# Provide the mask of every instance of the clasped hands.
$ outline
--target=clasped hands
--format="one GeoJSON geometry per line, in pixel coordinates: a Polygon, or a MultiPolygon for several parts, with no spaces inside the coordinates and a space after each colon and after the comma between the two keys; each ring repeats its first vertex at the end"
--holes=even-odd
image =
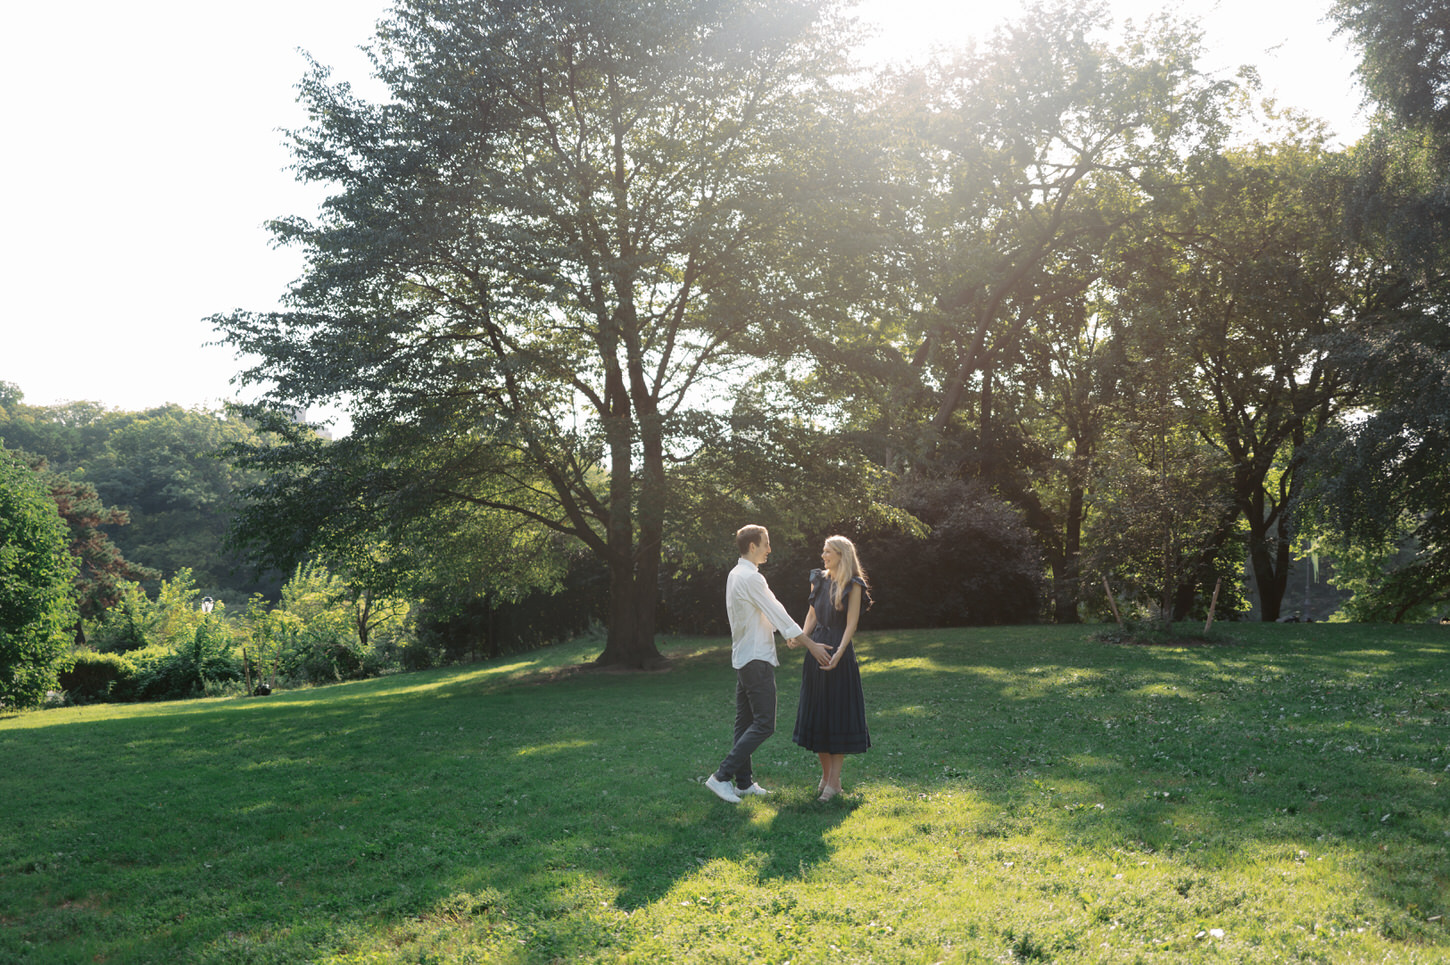
{"type": "Polygon", "coordinates": [[[804,647],[809,650],[822,668],[828,670],[833,668],[835,664],[831,655],[823,644],[815,641],[805,634],[786,641],[789,648],[804,647]]]}

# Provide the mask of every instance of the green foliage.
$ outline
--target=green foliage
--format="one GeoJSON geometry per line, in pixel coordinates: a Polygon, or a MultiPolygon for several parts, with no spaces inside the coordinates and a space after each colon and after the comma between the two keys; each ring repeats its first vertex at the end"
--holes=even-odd
{"type": "Polygon", "coordinates": [[[208,594],[238,604],[253,587],[274,593],[280,581],[275,578],[249,579],[249,565],[224,545],[238,491],[255,477],[220,455],[227,446],[255,437],[252,429],[241,419],[202,409],[186,409],[172,405],[119,417],[100,457],[90,469],[89,477],[104,494],[128,511],[132,524],[117,535],[117,542],[129,556],[169,576],[188,568],[208,594]]]}
{"type": "Polygon", "coordinates": [[[81,621],[94,619],[119,600],[127,581],[157,578],[160,574],[144,566],[139,566],[126,559],[107,532],[129,524],[129,514],[115,506],[106,506],[92,484],[49,470],[43,458],[36,461],[35,467],[45,481],[69,532],[69,551],[76,561],[75,591],[81,621]]]}
{"type": "Polygon", "coordinates": [[[40,476],[4,447],[0,445],[0,702],[9,705],[32,706],[57,685],[57,672],[64,666],[69,645],[68,629],[76,617],[72,583],[76,565],[67,550],[66,527],[40,476]]]}
{"type": "Polygon", "coordinates": [[[241,681],[243,668],[235,651],[239,630],[227,614],[225,603],[218,600],[210,613],[204,610],[191,572],[183,568],[174,579],[162,581],[154,602],[139,584],[130,584],[90,635],[90,641],[101,653],[79,652],[87,663],[116,667],[115,676],[105,693],[99,693],[83,679],[84,696],[96,699],[136,700],[179,699],[196,696],[241,681]]]}
{"type": "Polygon", "coordinates": [[[146,647],[159,638],[158,629],[159,616],[156,604],[152,602],[140,584],[132,583],[122,588],[119,599],[89,630],[87,640],[89,645],[99,651],[123,653],[146,647]]]}
{"type": "MultiPolygon", "coordinates": [[[[1360,242],[1375,253],[1379,265],[1368,282],[1362,315],[1331,342],[1338,364],[1355,376],[1361,407],[1323,438],[1315,453],[1316,484],[1310,495],[1329,538],[1355,555],[1367,554],[1386,563],[1375,586],[1363,586],[1356,595],[1355,612],[1375,619],[1399,621],[1443,611],[1450,598],[1450,423],[1450,333],[1444,318],[1450,303],[1450,278],[1443,269],[1450,249],[1450,209],[1446,205],[1444,170],[1433,141],[1421,131],[1393,129],[1389,125],[1372,133],[1355,151],[1357,170],[1350,200],[1351,226],[1360,242]]],[[[1361,576],[1373,572],[1360,565],[1361,576]]]]}
{"type": "Polygon", "coordinates": [[[408,664],[403,652],[410,649],[412,629],[411,606],[403,599],[354,591],[345,580],[317,564],[300,565],[283,588],[281,602],[269,609],[262,598],[255,595],[248,605],[244,621],[247,627],[247,659],[260,681],[273,688],[284,685],[328,683],[377,675],[382,669],[408,664]]]}
{"type": "Polygon", "coordinates": [[[212,614],[198,624],[190,637],[176,646],[155,644],[123,654],[96,654],[94,658],[113,658],[116,662],[117,676],[109,691],[110,699],[120,701],[178,700],[225,692],[242,681],[243,669],[233,650],[233,632],[221,614],[212,614]]]}
{"type": "MultiPolygon", "coordinates": [[[[697,783],[728,741],[733,679],[725,638],[661,641],[675,669],[633,678],[579,671],[594,650],[586,641],[497,662],[243,701],[72,708],[0,719],[8,805],[0,829],[0,960],[49,965],[95,960],[175,963],[582,963],[867,963],[1040,961],[1212,965],[1272,962],[1413,965],[1446,959],[1445,731],[1450,722],[1450,641],[1441,627],[1249,626],[1233,646],[1104,646],[1087,629],[1048,627],[863,634],[858,640],[875,747],[845,763],[846,795],[824,806],[814,800],[818,762],[778,733],[756,758],[757,775],[773,795],[728,807],[697,783]]],[[[796,698],[782,671],[780,717],[790,720],[796,698]]]]}
{"type": "Polygon", "coordinates": [[[111,700],[118,687],[124,692],[131,686],[130,680],[135,676],[135,664],[123,654],[82,649],[73,653],[73,665],[59,674],[59,685],[75,703],[111,700]]]}
{"type": "Polygon", "coordinates": [[[1357,615],[1397,621],[1442,611],[1450,599],[1450,434],[1444,414],[1450,410],[1450,339],[1445,322],[1450,286],[1445,267],[1450,249],[1450,206],[1445,159],[1450,156],[1450,113],[1447,109],[1447,9],[1442,0],[1406,3],[1389,0],[1337,0],[1329,15],[1363,52],[1359,73],[1371,98],[1384,109],[1370,132],[1350,153],[1354,175],[1345,192],[1349,233],[1375,255],[1360,319],[1333,342],[1336,356],[1362,388],[1361,408],[1320,445],[1314,493],[1330,540],[1355,549],[1357,574],[1381,578],[1377,585],[1359,587],[1352,608],[1357,615]]]}
{"type": "Polygon", "coordinates": [[[896,486],[892,500],[924,525],[925,533],[893,531],[862,533],[857,546],[872,576],[877,604],[871,608],[869,620],[871,627],[971,626],[1036,622],[1042,602],[1042,567],[1039,551],[1018,512],[986,491],[981,483],[911,477],[896,486]]]}
{"type": "MultiPolygon", "coordinates": [[[[1234,519],[1226,468],[1219,454],[1183,432],[1181,427],[1170,427],[1165,435],[1148,432],[1146,439],[1133,431],[1105,446],[1087,540],[1090,549],[1084,575],[1096,590],[1106,578],[1116,595],[1126,604],[1161,622],[1174,618],[1179,584],[1196,585],[1203,571],[1211,571],[1225,519],[1234,519]]],[[[1228,543],[1230,550],[1241,550],[1240,542],[1228,543]]],[[[1219,615],[1228,615],[1227,598],[1219,615]]]]}
{"type": "Polygon", "coordinates": [[[217,412],[169,405],[140,412],[113,411],[93,402],[48,406],[26,406],[18,389],[13,404],[0,407],[0,440],[46,460],[64,494],[86,512],[91,530],[76,535],[88,540],[99,534],[114,544],[96,557],[103,562],[111,552],[133,565],[132,573],[110,566],[115,575],[86,615],[93,616],[111,603],[109,593],[119,581],[138,579],[154,593],[160,579],[189,568],[210,595],[239,602],[254,588],[275,593],[280,581],[249,579],[244,561],[223,545],[238,489],[252,481],[253,475],[218,456],[222,448],[254,437],[246,422],[217,412]]]}
{"type": "Polygon", "coordinates": [[[1357,73],[1372,97],[1408,125],[1433,129],[1441,140],[1450,143],[1450,24],[1444,0],[1336,0],[1328,15],[1363,53],[1357,73]]]}
{"type": "Polygon", "coordinates": [[[284,676],[313,682],[338,680],[354,676],[361,666],[361,645],[355,632],[351,607],[346,604],[341,580],[318,565],[298,567],[283,589],[279,609],[288,617],[285,647],[281,658],[284,676]]]}

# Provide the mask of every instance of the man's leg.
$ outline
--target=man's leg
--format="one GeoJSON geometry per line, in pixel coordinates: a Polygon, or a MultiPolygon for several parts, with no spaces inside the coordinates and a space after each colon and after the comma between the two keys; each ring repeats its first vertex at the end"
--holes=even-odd
{"type": "MultiPolygon", "coordinates": [[[[750,690],[746,682],[744,668],[737,673],[736,710],[732,748],[738,746],[755,721],[755,714],[752,704],[750,690]]],[[[734,781],[737,787],[748,786],[752,781],[752,762],[748,756],[736,768],[732,775],[725,776],[726,781],[734,781]],[[751,778],[742,785],[739,780],[751,778]]]]}
{"type": "Polygon", "coordinates": [[[715,777],[723,782],[734,778],[737,787],[743,779],[746,787],[753,781],[751,755],[775,730],[777,697],[774,667],[766,661],[757,660],[748,663],[737,672],[737,709],[734,746],[715,773],[715,777]]]}

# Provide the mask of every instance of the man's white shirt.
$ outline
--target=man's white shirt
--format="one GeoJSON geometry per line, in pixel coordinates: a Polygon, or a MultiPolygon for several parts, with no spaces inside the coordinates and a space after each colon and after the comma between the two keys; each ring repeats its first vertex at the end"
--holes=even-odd
{"type": "Polygon", "coordinates": [[[742,557],[727,578],[727,609],[732,636],[732,665],[736,670],[753,660],[764,660],[775,666],[779,665],[774,637],[777,630],[788,640],[801,635],[803,631],[792,619],[770,590],[757,565],[742,557]]]}

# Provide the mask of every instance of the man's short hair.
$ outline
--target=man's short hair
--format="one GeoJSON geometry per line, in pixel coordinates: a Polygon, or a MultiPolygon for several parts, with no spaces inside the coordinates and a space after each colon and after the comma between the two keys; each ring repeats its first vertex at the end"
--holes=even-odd
{"type": "Polygon", "coordinates": [[[741,556],[747,555],[751,546],[763,543],[767,536],[767,531],[765,527],[755,524],[750,524],[739,529],[736,534],[736,542],[741,556]]]}

